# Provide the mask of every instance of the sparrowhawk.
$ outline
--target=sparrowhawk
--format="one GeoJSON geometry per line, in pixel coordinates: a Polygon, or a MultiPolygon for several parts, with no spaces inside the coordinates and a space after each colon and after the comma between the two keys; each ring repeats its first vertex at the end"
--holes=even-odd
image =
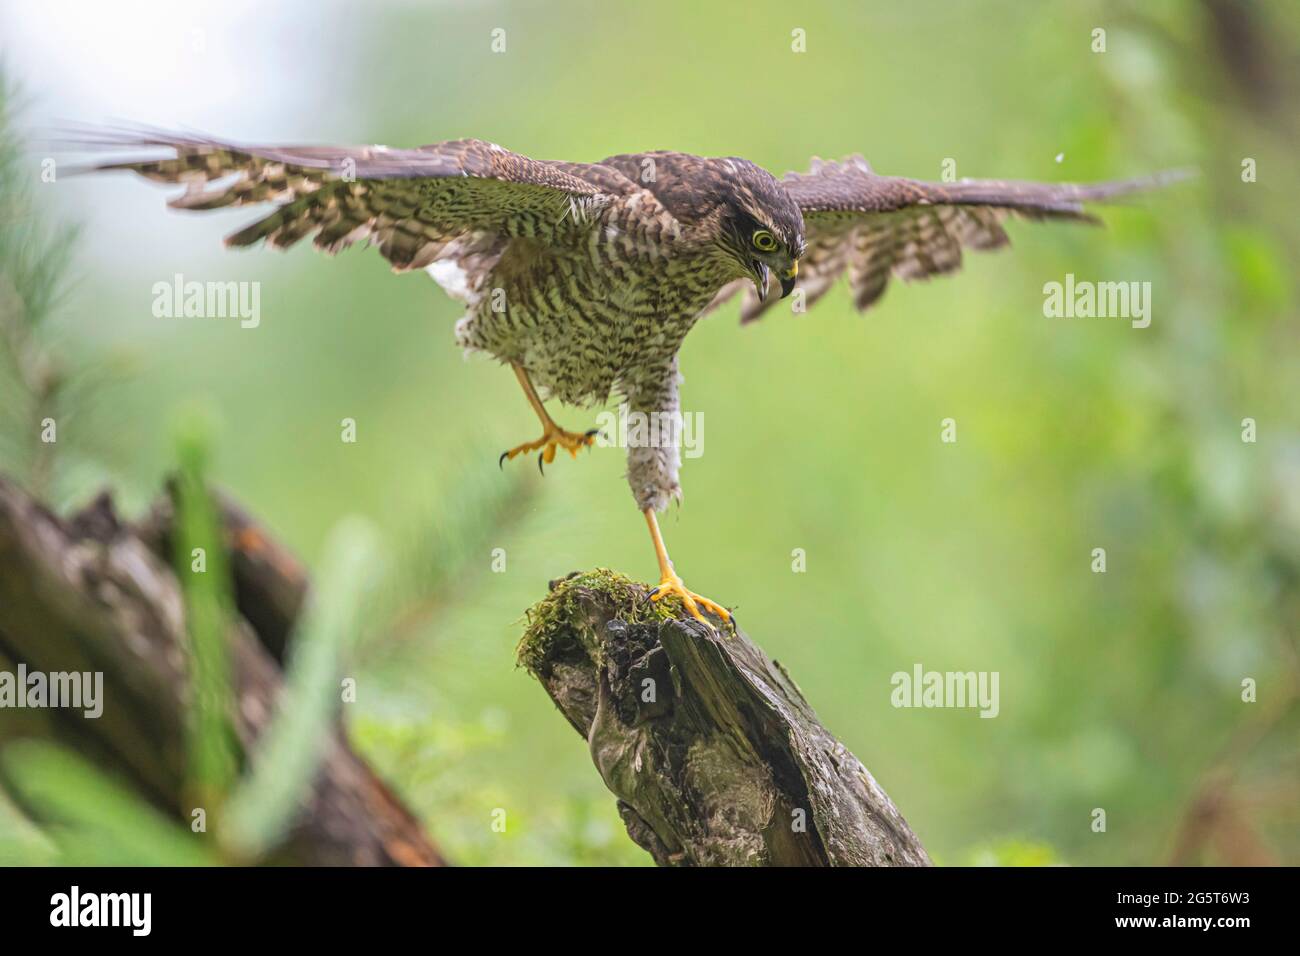
{"type": "Polygon", "coordinates": [[[729,610],[685,588],[668,555],[655,514],[680,495],[678,350],[697,319],[742,290],[741,321],[754,320],[799,286],[805,308],[820,298],[845,274],[858,310],[878,302],[890,278],[921,279],[958,270],[964,250],[1006,246],[1005,218],[1096,222],[1083,205],[1158,184],[1160,177],[1085,185],[966,180],[943,184],[876,175],[860,156],[837,162],[813,161],[810,171],[776,178],[746,158],[709,158],[669,151],[615,155],[596,163],[533,160],[488,142],[461,139],[411,149],[237,145],[208,138],[151,133],[107,134],[95,145],[167,149],[166,158],[107,163],[96,169],[128,169],[154,180],[187,187],[169,206],[192,211],[269,202],[274,210],[226,239],[226,245],[288,247],[308,237],[330,255],[358,242],[374,244],[397,272],[423,268],[467,310],[454,329],[457,342],[464,350],[487,353],[511,368],[542,425],[542,436],[504,452],[503,460],[538,451],[539,468],[563,449],[575,455],[597,435],[563,430],[543,407],[547,398],[585,408],[620,397],[632,411],[659,417],[658,441],[627,448],[627,479],[653,539],[661,579],[651,598],[677,593],[692,616],[731,621],[729,610]]]}

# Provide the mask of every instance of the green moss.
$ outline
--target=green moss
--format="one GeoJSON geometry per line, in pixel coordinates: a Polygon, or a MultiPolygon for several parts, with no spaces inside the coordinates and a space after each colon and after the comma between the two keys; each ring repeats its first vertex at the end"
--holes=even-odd
{"type": "Polygon", "coordinates": [[[536,676],[555,637],[565,631],[575,634],[598,664],[602,655],[600,636],[595,633],[581,607],[582,603],[608,603],[613,611],[613,618],[632,624],[659,622],[679,616],[684,612],[680,598],[671,594],[656,602],[647,600],[648,587],[617,572],[602,567],[563,580],[544,598],[526,612],[527,627],[517,647],[517,663],[536,676]]]}

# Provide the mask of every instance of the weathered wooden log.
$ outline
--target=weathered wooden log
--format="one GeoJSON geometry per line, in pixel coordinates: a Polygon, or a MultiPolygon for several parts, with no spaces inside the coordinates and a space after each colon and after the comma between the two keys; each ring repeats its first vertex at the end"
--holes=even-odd
{"type": "MultiPolygon", "coordinates": [[[[214,496],[220,518],[232,576],[236,604],[242,617],[251,625],[258,639],[277,661],[283,663],[290,634],[311,586],[306,572],[294,555],[276,541],[243,509],[227,495],[215,491],[214,496]]],[[[173,533],[174,507],[169,486],[169,494],[159,499],[145,517],[133,527],[136,532],[161,559],[170,562],[174,544],[173,533]]]]}
{"type": "Polygon", "coordinates": [[[860,761],[821,725],[789,675],[740,632],[712,632],[667,602],[652,605],[643,586],[614,573],[600,570],[552,582],[550,595],[529,611],[529,625],[519,648],[519,662],[538,679],[569,723],[586,739],[596,769],[615,796],[629,835],[661,865],[929,866],[930,859],[900,813],[860,761]]]}
{"type": "MultiPolygon", "coordinates": [[[[107,495],[65,522],[0,476],[0,658],[44,672],[96,671],[104,673],[104,709],[100,719],[84,720],[79,712],[47,709],[38,720],[11,721],[11,710],[0,725],[0,743],[18,736],[47,736],[81,753],[126,783],[156,807],[188,826],[191,808],[185,805],[184,727],[189,693],[183,599],[169,560],[170,506],[158,505],[140,530],[120,522],[107,495]]],[[[439,865],[442,859],[413,816],[350,748],[340,726],[328,729],[329,740],[311,790],[300,807],[288,837],[266,863],[307,865],[439,865]]],[[[232,682],[231,720],[241,754],[249,753],[274,712],[283,681],[277,661],[309,585],[297,562],[246,516],[227,504],[222,508],[239,613],[230,623],[227,638],[232,682]]],[[[42,807],[22,805],[26,812],[40,823],[42,807]]]]}

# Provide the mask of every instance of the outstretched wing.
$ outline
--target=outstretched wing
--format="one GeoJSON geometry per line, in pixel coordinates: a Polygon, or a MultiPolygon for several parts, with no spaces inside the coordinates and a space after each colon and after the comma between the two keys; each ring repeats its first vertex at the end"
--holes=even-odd
{"type": "MultiPolygon", "coordinates": [[[[799,285],[804,291],[803,307],[808,307],[824,295],[841,275],[847,274],[856,307],[864,311],[881,298],[891,275],[904,280],[926,279],[960,269],[964,249],[996,249],[1010,242],[1001,224],[1008,217],[1098,223],[1083,205],[1162,184],[1184,176],[1180,172],[1132,180],[1083,185],[976,180],[937,184],[874,174],[863,158],[856,156],[840,163],[814,160],[809,173],[788,173],[781,181],[804,215],[807,251],[799,265],[799,285]]],[[[742,322],[753,321],[780,299],[772,294],[762,303],[750,289],[742,306],[742,322]]],[[[745,288],[745,282],[724,288],[718,299],[745,288]]]]}
{"type": "Polygon", "coordinates": [[[397,272],[421,268],[449,259],[460,269],[461,298],[473,301],[489,268],[513,238],[554,245],[572,240],[613,196],[603,188],[574,174],[580,165],[537,161],[480,140],[456,140],[417,148],[249,146],[196,137],[153,133],[144,135],[101,134],[92,145],[169,149],[167,158],[102,164],[96,170],[130,170],[158,182],[185,184],[185,192],[168,203],[173,209],[204,210],[263,203],[276,203],[274,211],[226,238],[228,246],[248,246],[264,240],[274,248],[286,248],[309,236],[328,255],[361,241],[376,245],[397,272]]]}

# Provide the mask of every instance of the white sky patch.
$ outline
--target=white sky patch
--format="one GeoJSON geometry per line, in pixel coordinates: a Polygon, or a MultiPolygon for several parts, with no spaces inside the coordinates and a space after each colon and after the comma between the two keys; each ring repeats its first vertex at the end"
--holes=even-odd
{"type": "MultiPolygon", "coordinates": [[[[355,31],[356,6],[345,0],[270,2],[263,0],[189,0],[115,0],[99,3],[77,0],[0,3],[0,55],[11,81],[17,81],[26,107],[19,116],[33,155],[33,175],[40,175],[39,161],[47,155],[76,164],[85,157],[54,150],[44,141],[74,126],[128,123],[200,132],[246,141],[319,142],[363,136],[365,103],[358,98],[365,85],[352,82],[362,67],[355,31]]],[[[250,220],[249,210],[198,216],[167,211],[164,200],[178,193],[122,174],[102,177],[71,177],[36,186],[39,207],[84,224],[83,263],[130,273],[134,264],[185,255],[184,270],[197,271],[195,257],[214,265],[224,255],[220,238],[250,220]]]]}
{"type": "Polygon", "coordinates": [[[316,81],[328,78],[331,62],[345,45],[328,41],[339,25],[331,22],[344,8],[344,0],[326,0],[316,3],[267,3],[260,0],[192,0],[184,5],[162,0],[117,0],[102,4],[73,0],[45,0],[41,3],[17,3],[0,7],[0,47],[14,77],[21,81],[41,112],[66,119],[104,122],[115,118],[171,126],[209,127],[238,121],[252,133],[280,132],[283,118],[303,105],[316,81]]]}

